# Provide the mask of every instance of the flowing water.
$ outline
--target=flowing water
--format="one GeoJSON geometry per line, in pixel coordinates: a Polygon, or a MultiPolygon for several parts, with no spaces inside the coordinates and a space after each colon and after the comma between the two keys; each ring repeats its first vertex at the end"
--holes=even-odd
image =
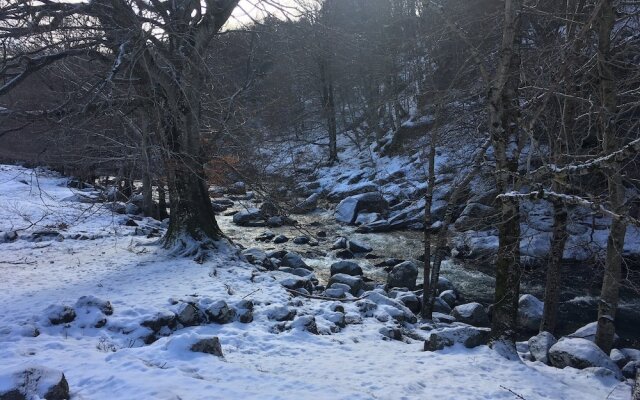
{"type": "MultiPolygon", "coordinates": [[[[247,248],[257,247],[267,251],[274,250],[284,250],[296,252],[303,256],[308,264],[314,267],[316,275],[322,284],[327,282],[329,275],[329,266],[337,260],[331,251],[332,244],[340,235],[371,246],[376,258],[370,259],[359,258],[354,260],[363,268],[365,276],[379,282],[385,282],[387,274],[384,269],[374,265],[389,258],[414,259],[423,254],[423,237],[421,232],[413,231],[398,231],[383,233],[356,234],[354,227],[338,224],[329,212],[316,212],[310,214],[293,216],[299,223],[298,228],[289,226],[276,228],[254,227],[241,227],[234,224],[231,216],[218,216],[218,222],[223,230],[231,239],[247,248]],[[265,243],[254,240],[265,231],[286,235],[291,240],[282,244],[265,243]],[[305,235],[318,242],[317,246],[297,245],[292,242],[293,237],[305,235]],[[318,237],[318,232],[326,232],[326,238],[318,237]]],[[[563,279],[564,287],[561,299],[558,334],[567,334],[597,318],[597,301],[601,280],[596,270],[591,267],[583,265],[566,265],[563,269],[563,279]]],[[[488,306],[493,300],[495,279],[493,275],[493,266],[488,262],[478,262],[448,259],[442,263],[441,274],[452,282],[465,302],[476,301],[488,306]]],[[[618,333],[625,339],[627,345],[640,346],[640,298],[623,290],[617,322],[618,333]]],[[[544,294],[544,269],[525,271],[521,284],[521,293],[530,293],[541,299],[544,294]]],[[[417,281],[422,282],[422,270],[417,281]]]]}

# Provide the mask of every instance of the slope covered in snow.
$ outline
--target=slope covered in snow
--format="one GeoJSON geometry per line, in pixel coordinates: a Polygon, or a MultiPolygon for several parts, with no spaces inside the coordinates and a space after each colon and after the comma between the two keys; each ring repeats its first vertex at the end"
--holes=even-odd
{"type": "Polygon", "coordinates": [[[456,346],[437,352],[424,352],[419,324],[406,324],[404,341],[385,340],[380,331],[383,327],[397,328],[397,322],[363,316],[355,304],[292,297],[280,284],[286,273],[262,271],[238,258],[231,250],[200,264],[188,259],[170,258],[154,242],[158,239],[136,234],[143,227],[163,228],[159,222],[145,219],[136,222],[139,226],[127,226],[128,217],[113,214],[102,205],[71,201],[77,192],[66,187],[66,179],[52,173],[9,166],[0,166],[0,232],[0,265],[0,381],[4,386],[8,372],[38,364],[64,372],[74,399],[301,399],[310,398],[369,399],[514,399],[512,391],[528,399],[630,399],[629,384],[571,368],[559,370],[537,362],[509,362],[484,345],[471,350],[456,346]],[[173,321],[152,329],[153,323],[191,303],[210,308],[222,299],[238,312],[250,301],[253,305],[252,322],[204,323],[186,327],[173,321]],[[198,340],[218,336],[224,358],[189,350],[198,340]],[[71,309],[76,316],[60,323],[71,309]],[[343,328],[338,314],[343,314],[347,323],[343,328]],[[296,311],[290,322],[284,316],[296,311]],[[315,321],[315,330],[308,327],[311,320],[315,321]],[[8,233],[18,230],[17,238],[8,233]]]}

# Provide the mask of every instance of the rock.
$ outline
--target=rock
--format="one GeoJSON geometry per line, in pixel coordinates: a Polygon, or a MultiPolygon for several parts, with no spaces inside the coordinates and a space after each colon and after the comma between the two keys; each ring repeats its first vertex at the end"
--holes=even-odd
{"type": "Polygon", "coordinates": [[[439,298],[446,302],[448,306],[452,308],[455,307],[455,304],[457,300],[457,296],[453,290],[446,290],[442,292],[441,292],[439,296],[439,298]]]}
{"type": "Polygon", "coordinates": [[[276,235],[272,232],[270,231],[266,231],[259,235],[255,240],[261,242],[268,242],[272,240],[276,235]]]}
{"type": "Polygon", "coordinates": [[[288,289],[299,291],[303,289],[310,293],[313,291],[313,283],[309,277],[303,277],[295,276],[297,277],[287,278],[279,281],[281,285],[288,289]]]}
{"type": "Polygon", "coordinates": [[[381,310],[386,312],[399,322],[404,322],[415,323],[417,319],[412,311],[401,302],[397,300],[392,299],[377,291],[365,292],[366,298],[366,303],[359,303],[365,300],[357,301],[355,305],[359,308],[361,313],[363,313],[362,307],[364,307],[368,304],[373,303],[375,309],[381,310]]]}
{"type": "Polygon", "coordinates": [[[331,248],[332,250],[345,249],[347,248],[347,239],[344,237],[339,237],[333,244],[331,248]]]}
{"type": "Polygon", "coordinates": [[[231,322],[235,316],[235,311],[231,308],[228,305],[224,300],[219,300],[214,302],[206,308],[205,313],[210,321],[215,323],[224,324],[231,322]]]}
{"type": "Polygon", "coordinates": [[[267,226],[273,228],[280,227],[284,225],[285,225],[285,220],[283,217],[279,216],[273,216],[268,218],[267,217],[266,224],[267,226]]]}
{"type": "Polygon", "coordinates": [[[318,328],[314,317],[309,315],[305,315],[297,318],[292,322],[290,324],[289,328],[297,328],[310,333],[317,335],[319,334],[318,328]]]}
{"type": "MultiPolygon", "coordinates": [[[[433,312],[445,314],[451,314],[452,310],[452,309],[448,303],[441,298],[439,297],[434,298],[433,312]]],[[[455,320],[455,316],[451,316],[454,318],[455,320]]]]}
{"type": "Polygon", "coordinates": [[[445,291],[451,290],[455,292],[455,288],[453,284],[446,278],[441,276],[439,276],[437,287],[438,293],[441,293],[445,291]]]}
{"type": "Polygon", "coordinates": [[[41,366],[33,366],[23,370],[17,370],[0,373],[0,400],[28,400],[35,399],[58,400],[66,400],[70,398],[69,387],[67,380],[62,372],[41,366]]]}
{"type": "Polygon", "coordinates": [[[416,284],[416,280],[418,275],[418,266],[415,262],[409,261],[405,261],[393,267],[387,278],[387,285],[389,288],[398,287],[405,287],[411,290],[415,288],[416,284]]]}
{"type": "Polygon", "coordinates": [[[151,329],[154,333],[161,331],[163,327],[167,327],[171,329],[175,328],[177,320],[175,313],[168,311],[164,310],[155,313],[152,317],[146,319],[141,322],[141,326],[147,327],[151,329]]]}
{"type": "Polygon", "coordinates": [[[589,340],[581,338],[576,338],[566,337],[561,339],[550,348],[549,353],[549,358],[551,365],[560,368],[571,367],[579,369],[583,369],[591,367],[599,367],[608,369],[612,371],[621,379],[622,373],[616,365],[596,344],[589,340]]]}
{"type": "Polygon", "coordinates": [[[362,276],[363,272],[362,268],[356,263],[351,261],[339,261],[332,264],[330,268],[330,275],[332,276],[338,274],[345,274],[353,276],[362,276]]]}
{"type": "Polygon", "coordinates": [[[332,276],[329,280],[328,285],[330,287],[335,283],[339,283],[347,285],[350,289],[350,293],[355,296],[362,289],[363,283],[362,278],[340,273],[332,276]]]}
{"type": "Polygon", "coordinates": [[[275,320],[280,322],[293,320],[296,314],[296,310],[290,308],[286,306],[276,306],[266,311],[269,320],[275,320]]]}
{"type": "Polygon", "coordinates": [[[620,350],[620,351],[627,356],[630,360],[635,361],[640,361],[640,350],[631,348],[624,348],[620,350]]]}
{"type": "Polygon", "coordinates": [[[345,293],[349,291],[350,290],[343,290],[345,289],[332,287],[327,289],[324,292],[324,296],[327,297],[331,298],[340,299],[345,297],[345,293]]]}
{"type": "MultiPolygon", "coordinates": [[[[573,333],[567,336],[573,338],[583,338],[594,342],[597,329],[597,322],[592,322],[580,328],[573,333]]],[[[619,342],[619,336],[615,333],[614,339],[614,343],[619,342]]]]}
{"type": "Polygon", "coordinates": [[[238,195],[242,195],[246,194],[246,185],[245,183],[240,181],[241,182],[236,182],[227,188],[227,193],[229,194],[238,195]]]}
{"type": "Polygon", "coordinates": [[[243,210],[233,215],[233,223],[240,226],[245,226],[249,227],[254,226],[263,226],[265,225],[263,217],[259,209],[253,209],[243,210]]]}
{"type": "Polygon", "coordinates": [[[91,295],[87,296],[83,296],[78,299],[75,305],[75,309],[84,308],[97,308],[103,313],[108,316],[113,314],[113,309],[112,305],[109,301],[101,299],[91,295]]]}
{"type": "Polygon", "coordinates": [[[4,232],[0,237],[0,243],[5,243],[12,242],[18,239],[18,235],[17,232],[13,231],[8,231],[10,232],[4,232]]]}
{"type": "Polygon", "coordinates": [[[412,292],[408,292],[397,295],[396,299],[400,301],[410,310],[415,314],[419,313],[422,307],[422,303],[420,299],[412,292]]]}
{"type": "Polygon", "coordinates": [[[432,313],[432,317],[434,321],[444,323],[450,324],[456,322],[455,318],[452,316],[447,314],[436,312],[435,311],[432,313]]]}
{"type": "Polygon", "coordinates": [[[380,328],[379,333],[381,333],[382,334],[384,338],[400,341],[402,340],[402,330],[396,327],[389,327],[385,326],[385,327],[380,328]]]}
{"type": "Polygon", "coordinates": [[[265,266],[265,264],[270,264],[270,261],[266,253],[262,249],[256,248],[249,248],[241,251],[241,255],[245,257],[248,262],[255,265],[265,266]]]}
{"type": "Polygon", "coordinates": [[[308,198],[294,206],[291,213],[298,214],[303,214],[308,213],[313,211],[317,208],[317,204],[320,198],[320,193],[312,193],[308,198]]]}
{"type": "Polygon", "coordinates": [[[310,238],[307,236],[298,236],[293,239],[293,243],[298,245],[302,245],[307,244],[310,242],[310,238]]]}
{"type": "Polygon", "coordinates": [[[524,294],[519,298],[518,307],[518,324],[521,329],[532,332],[539,329],[541,324],[543,313],[544,303],[531,294],[524,294]]]}
{"type": "Polygon", "coordinates": [[[236,313],[238,321],[242,323],[249,323],[253,321],[253,313],[254,305],[253,301],[249,300],[242,300],[236,304],[236,313]]]}
{"type": "Polygon", "coordinates": [[[345,259],[353,259],[354,257],[354,255],[350,250],[346,249],[337,250],[335,254],[336,258],[345,259]]]}
{"type": "Polygon", "coordinates": [[[424,351],[435,351],[444,349],[446,347],[459,343],[463,344],[466,348],[473,348],[482,345],[486,345],[488,342],[490,333],[490,329],[486,328],[480,328],[469,326],[457,326],[459,327],[446,328],[440,331],[432,332],[428,340],[425,341],[424,346],[424,351]]]}
{"type": "Polygon", "coordinates": [[[484,307],[480,304],[475,302],[457,306],[453,309],[452,314],[456,319],[456,320],[470,325],[477,326],[487,326],[489,323],[488,315],[484,307]]]}
{"type": "Polygon", "coordinates": [[[214,336],[209,338],[201,339],[192,345],[190,349],[191,351],[209,354],[219,357],[224,357],[219,339],[219,338],[214,336]]]}
{"type": "Polygon", "coordinates": [[[368,225],[373,223],[381,219],[381,215],[378,213],[359,213],[355,221],[355,225],[368,225]]]}
{"type": "Polygon", "coordinates": [[[141,211],[139,207],[135,204],[131,203],[127,203],[126,206],[125,212],[129,215],[136,215],[140,214],[141,211]]]}
{"type": "Polygon", "coordinates": [[[479,230],[484,227],[488,226],[496,221],[497,213],[494,207],[478,203],[470,202],[465,207],[460,216],[454,223],[455,228],[459,231],[466,231],[474,229],[479,230]]]}
{"type": "Polygon", "coordinates": [[[545,364],[549,365],[549,350],[556,342],[557,344],[557,340],[550,332],[543,331],[537,335],[532,337],[528,340],[528,344],[530,353],[534,361],[539,361],[545,364]]]}
{"type": "Polygon", "coordinates": [[[67,323],[74,321],[76,317],[76,313],[74,309],[68,306],[58,305],[51,305],[45,309],[45,313],[49,321],[53,325],[57,325],[67,323]]]}
{"type": "Polygon", "coordinates": [[[276,244],[281,244],[286,242],[290,239],[284,235],[278,235],[273,239],[273,243],[276,244]]]}
{"type": "Polygon", "coordinates": [[[636,375],[640,369],[640,361],[629,361],[622,369],[622,373],[625,378],[632,379],[636,378],[636,375]]]}
{"type": "Polygon", "coordinates": [[[372,251],[371,247],[362,243],[352,240],[347,240],[346,244],[346,248],[355,254],[362,253],[368,253],[372,251]]]}
{"type": "Polygon", "coordinates": [[[267,219],[271,217],[278,216],[279,212],[278,207],[273,203],[268,201],[264,201],[261,205],[259,209],[260,213],[263,217],[265,219],[267,219]]]}
{"type": "Polygon", "coordinates": [[[336,220],[347,224],[351,224],[355,223],[359,212],[365,211],[370,212],[385,213],[389,207],[388,203],[380,193],[376,192],[369,192],[348,197],[342,200],[338,205],[335,212],[336,220]]]}
{"type": "Polygon", "coordinates": [[[202,321],[198,309],[194,305],[187,303],[180,303],[177,310],[176,315],[178,322],[185,326],[194,326],[200,324],[202,321]]]}
{"type": "Polygon", "coordinates": [[[308,277],[314,274],[313,273],[313,272],[309,270],[302,268],[281,267],[279,270],[280,271],[292,274],[297,276],[304,277],[308,277]]]}
{"type": "Polygon", "coordinates": [[[313,268],[307,265],[299,254],[292,252],[287,252],[282,258],[282,266],[294,268],[303,268],[308,270],[313,271],[313,268]]]}
{"type": "Polygon", "coordinates": [[[620,350],[613,348],[610,353],[610,357],[616,364],[619,368],[623,368],[630,360],[628,356],[621,351],[620,350]]]}

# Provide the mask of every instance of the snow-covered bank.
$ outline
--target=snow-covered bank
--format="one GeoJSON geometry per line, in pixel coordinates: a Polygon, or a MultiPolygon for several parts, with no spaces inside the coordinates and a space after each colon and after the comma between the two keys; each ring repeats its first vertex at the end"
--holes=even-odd
{"type": "MultiPolygon", "coordinates": [[[[228,256],[215,257],[201,265],[187,259],[167,258],[151,239],[134,235],[136,227],[124,225],[128,217],[116,216],[99,206],[64,200],[74,193],[64,186],[65,179],[50,173],[40,174],[36,182],[33,171],[16,167],[0,167],[0,232],[21,229],[18,239],[0,243],[0,384],[9,372],[38,364],[64,372],[74,399],[295,399],[318,398],[353,399],[514,399],[516,393],[528,399],[630,399],[630,386],[611,377],[599,377],[593,372],[568,368],[561,370],[536,362],[513,362],[505,360],[484,345],[470,350],[459,345],[437,352],[423,352],[423,341],[406,335],[404,341],[382,340],[381,327],[398,327],[394,321],[381,322],[375,318],[362,318],[356,304],[294,298],[277,282],[284,277],[282,272],[260,272],[253,266],[228,256]],[[224,299],[229,305],[250,299],[254,305],[251,323],[206,324],[158,332],[159,339],[146,346],[140,339],[146,332],[141,324],[164,312],[177,310],[176,300],[194,298],[201,302],[224,299]],[[218,336],[225,358],[189,351],[196,340],[218,336]],[[106,324],[96,329],[98,310],[78,298],[91,295],[112,303],[113,314],[104,316],[106,324]],[[74,321],[53,326],[48,318],[51,305],[72,307],[77,315],[74,321]],[[334,320],[339,304],[351,322],[341,329],[334,320]],[[288,323],[273,317],[285,309],[296,310],[297,317],[288,323]],[[312,316],[321,335],[310,334],[301,323],[312,316]],[[34,235],[45,230],[60,235],[34,235]]],[[[143,220],[137,223],[153,225],[153,221],[143,220]]],[[[416,324],[403,329],[418,329],[416,324]]]]}

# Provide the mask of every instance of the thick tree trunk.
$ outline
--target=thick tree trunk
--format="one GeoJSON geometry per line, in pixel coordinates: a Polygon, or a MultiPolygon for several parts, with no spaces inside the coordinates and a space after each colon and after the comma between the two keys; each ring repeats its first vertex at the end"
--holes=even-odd
{"type": "Polygon", "coordinates": [[[567,238],[567,221],[568,217],[565,205],[561,202],[554,202],[554,221],[550,257],[546,276],[546,280],[543,315],[540,328],[540,332],[545,331],[552,333],[556,330],[557,317],[561,287],[561,273],[562,259],[567,238]]]}
{"type": "Polygon", "coordinates": [[[167,212],[167,204],[166,191],[164,185],[166,184],[160,179],[157,183],[158,207],[158,220],[164,220],[169,216],[167,212]]]}
{"type": "MultiPolygon", "coordinates": [[[[619,219],[613,219],[610,230],[607,246],[607,252],[604,276],[598,310],[598,321],[595,341],[598,346],[608,354],[613,346],[615,330],[615,319],[619,298],[619,290],[621,279],[622,254],[626,232],[626,224],[619,219]]],[[[617,110],[617,97],[614,74],[612,70],[611,43],[611,36],[615,20],[615,12],[612,0],[605,0],[601,11],[599,27],[598,61],[602,106],[600,117],[600,122],[603,135],[603,149],[605,154],[610,154],[618,148],[621,141],[618,137],[616,128],[617,110]]],[[[614,161],[608,165],[606,171],[608,182],[609,199],[611,211],[619,215],[624,214],[625,193],[619,163],[614,161]]]]}

